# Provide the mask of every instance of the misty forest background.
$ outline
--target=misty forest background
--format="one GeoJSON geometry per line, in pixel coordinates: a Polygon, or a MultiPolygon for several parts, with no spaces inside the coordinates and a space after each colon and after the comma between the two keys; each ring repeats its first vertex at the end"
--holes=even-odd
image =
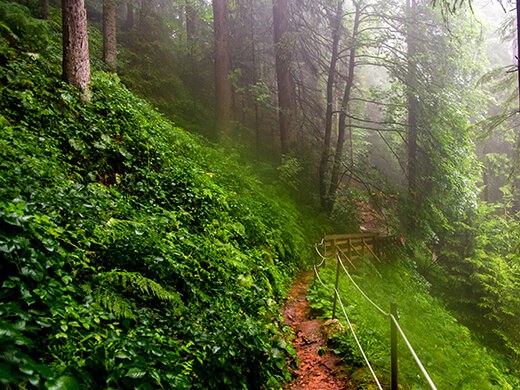
{"type": "MultiPolygon", "coordinates": [[[[384,265],[364,261],[352,272],[379,300],[404,302],[401,315],[439,388],[518,388],[520,375],[520,150],[516,3],[511,1],[341,0],[85,0],[22,0],[16,3],[0,0],[0,382],[7,388],[279,388],[291,378],[290,368],[296,364],[289,331],[278,313],[295,273],[314,262],[313,245],[326,233],[350,233],[368,230],[401,238],[384,265]]],[[[378,345],[387,331],[362,304],[351,303],[352,312],[378,373],[389,378],[389,356],[378,345]],[[362,323],[371,323],[373,328],[363,332],[362,323]]],[[[362,389],[371,385],[353,341],[345,334],[337,337],[332,344],[352,372],[352,384],[362,389]]],[[[316,316],[330,317],[329,296],[316,284],[308,294],[316,316]]],[[[423,388],[419,378],[405,362],[404,388],[423,388]]],[[[324,270],[323,280],[333,281],[333,268],[324,270]]]]}

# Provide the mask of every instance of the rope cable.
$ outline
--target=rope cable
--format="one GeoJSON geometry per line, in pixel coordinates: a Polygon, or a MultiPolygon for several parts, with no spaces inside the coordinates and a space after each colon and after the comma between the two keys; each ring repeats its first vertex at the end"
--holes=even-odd
{"type": "Polygon", "coordinates": [[[327,287],[324,283],[320,277],[318,272],[316,266],[314,266],[314,270],[317,278],[322,285],[325,289],[330,290],[330,287],[327,287]]]}
{"type": "Polygon", "coordinates": [[[353,279],[341,260],[341,259],[338,253],[338,260],[344,271],[347,275],[358,291],[364,296],[366,300],[374,306],[379,312],[385,316],[389,316],[390,314],[389,313],[385,311],[369,298],[367,294],[361,289],[353,279]]]}
{"type": "Polygon", "coordinates": [[[413,348],[407,338],[404,332],[400,326],[398,321],[395,317],[394,315],[390,314],[390,316],[392,320],[402,337],[405,342],[413,357],[427,381],[430,386],[433,390],[437,390],[437,389],[431,378],[424,367],[422,363],[419,359],[413,348]]]}
{"type": "Polygon", "coordinates": [[[370,363],[359,341],[351,323],[338,291],[335,287],[334,289],[335,293],[336,294],[344,315],[358,347],[374,379],[375,380],[377,385],[380,390],[384,390],[383,389],[370,363]]]}
{"type": "Polygon", "coordinates": [[[404,341],[422,373],[430,386],[433,390],[437,389],[431,378],[427,372],[419,358],[413,348],[411,344],[408,340],[397,319],[392,314],[385,311],[369,298],[367,294],[359,287],[350,274],[342,262],[339,253],[346,257],[341,251],[337,254],[338,261],[350,280],[356,288],[365,298],[368,302],[376,308],[379,312],[385,316],[390,317],[396,326],[404,341]]]}
{"type": "MultiPolygon", "coordinates": [[[[377,385],[379,390],[384,390],[380,383],[363,349],[355,332],[351,322],[348,316],[345,308],[341,299],[341,297],[337,289],[333,288],[334,292],[338,300],[341,307],[346,320],[349,326],[349,328],[364,359],[377,385]]],[[[330,287],[326,286],[320,277],[316,266],[315,264],[314,269],[317,278],[323,287],[328,290],[331,290],[330,287]]]]}
{"type": "Polygon", "coordinates": [[[319,262],[318,267],[321,267],[324,263],[326,261],[326,257],[322,255],[318,248],[318,246],[316,243],[315,248],[315,249],[318,254],[321,258],[322,259],[320,263],[319,262]]]}

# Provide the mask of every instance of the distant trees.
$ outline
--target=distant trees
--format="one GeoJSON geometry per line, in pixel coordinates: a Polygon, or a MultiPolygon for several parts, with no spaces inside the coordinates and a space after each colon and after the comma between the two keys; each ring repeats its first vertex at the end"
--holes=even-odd
{"type": "Polygon", "coordinates": [[[90,81],[90,67],[88,45],[87,18],[84,0],[62,0],[63,49],[63,77],[66,82],[79,88],[82,92],[85,99],[89,99],[88,85],[90,81]]]}
{"type": "Polygon", "coordinates": [[[276,67],[277,84],[278,88],[278,102],[279,124],[281,151],[282,154],[288,154],[294,150],[296,139],[295,118],[296,114],[295,87],[291,72],[292,59],[293,59],[294,42],[291,38],[290,27],[290,0],[273,0],[273,21],[276,67]]]}
{"type": "MultiPolygon", "coordinates": [[[[450,197],[458,192],[457,203],[473,192],[460,190],[465,179],[474,185],[474,177],[469,178],[461,170],[472,156],[468,142],[467,122],[461,119],[471,100],[468,92],[461,89],[473,80],[473,54],[464,56],[453,48],[470,27],[457,23],[457,29],[444,27],[442,13],[428,9],[427,1],[331,0],[300,0],[297,7],[292,0],[250,0],[231,4],[228,0],[169,2],[154,0],[142,4],[126,0],[126,10],[134,26],[124,37],[137,53],[129,59],[126,69],[138,83],[133,87],[153,97],[160,108],[194,122],[207,113],[200,109],[213,99],[215,109],[213,118],[215,138],[228,138],[254,145],[257,152],[280,162],[280,155],[288,155],[292,161],[282,160],[281,173],[290,175],[294,185],[316,189],[308,192],[308,199],[330,215],[354,198],[348,191],[365,191],[371,195],[385,189],[389,181],[397,192],[407,195],[411,211],[426,205],[447,211],[458,208],[441,205],[440,193],[450,197]],[[449,145],[456,145],[467,159],[459,158],[449,145]],[[140,39],[141,31],[148,31],[147,40],[140,39]],[[162,67],[150,62],[157,57],[162,67]],[[459,162],[451,166],[450,158],[459,162]]],[[[104,58],[111,71],[116,67],[114,0],[103,0],[105,43],[104,58]]],[[[412,219],[417,218],[418,213],[410,212],[412,219]]]]}
{"type": "Polygon", "coordinates": [[[231,66],[229,39],[228,13],[229,15],[227,0],[213,0],[213,16],[215,51],[215,130],[217,139],[230,134],[231,129],[231,125],[233,102],[233,91],[230,76],[231,66]]]}

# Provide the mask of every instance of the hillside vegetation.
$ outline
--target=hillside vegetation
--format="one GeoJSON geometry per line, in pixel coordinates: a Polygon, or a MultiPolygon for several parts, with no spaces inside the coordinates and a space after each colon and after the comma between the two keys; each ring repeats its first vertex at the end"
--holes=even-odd
{"type": "Polygon", "coordinates": [[[81,103],[79,93],[60,80],[60,44],[57,23],[33,20],[22,6],[0,2],[0,10],[0,192],[0,381],[3,387],[91,388],[274,388],[287,379],[286,358],[293,351],[285,341],[278,308],[296,269],[307,253],[304,219],[293,203],[256,177],[251,168],[238,163],[230,151],[219,151],[173,125],[142,100],[131,94],[115,76],[96,71],[91,86],[92,100],[81,103]]]}

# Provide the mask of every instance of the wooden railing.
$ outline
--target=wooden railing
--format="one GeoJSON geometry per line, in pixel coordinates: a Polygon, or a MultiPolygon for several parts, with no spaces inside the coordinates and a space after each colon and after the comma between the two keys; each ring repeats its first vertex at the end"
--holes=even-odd
{"type": "Polygon", "coordinates": [[[357,233],[355,234],[341,234],[325,235],[322,242],[325,257],[335,256],[338,250],[339,251],[347,255],[350,260],[354,260],[360,257],[371,256],[380,262],[384,255],[384,249],[389,239],[389,237],[374,233],[357,233]]]}

